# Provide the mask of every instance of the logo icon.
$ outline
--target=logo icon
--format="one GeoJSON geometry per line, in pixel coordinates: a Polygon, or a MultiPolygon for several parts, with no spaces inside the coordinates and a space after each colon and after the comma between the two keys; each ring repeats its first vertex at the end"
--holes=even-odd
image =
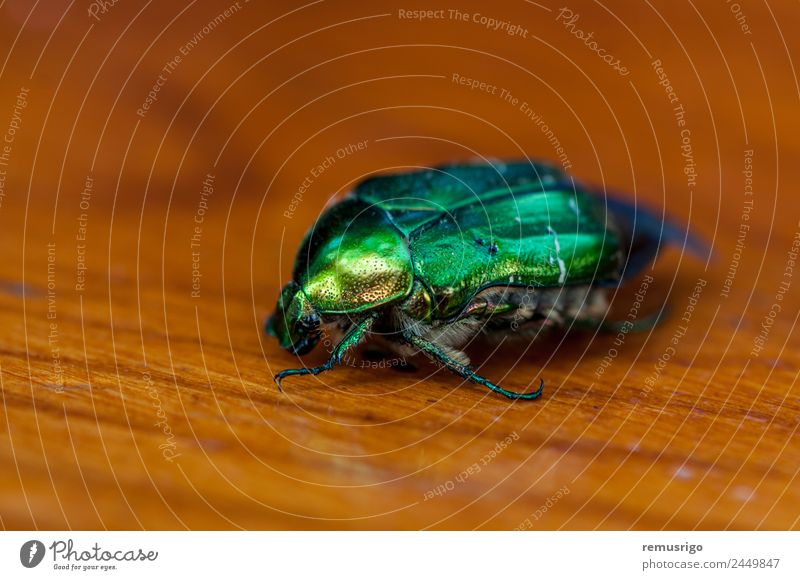
{"type": "Polygon", "coordinates": [[[43,543],[37,540],[30,540],[23,544],[20,550],[20,560],[23,566],[27,568],[33,568],[40,564],[45,555],[45,547],[43,543]]]}

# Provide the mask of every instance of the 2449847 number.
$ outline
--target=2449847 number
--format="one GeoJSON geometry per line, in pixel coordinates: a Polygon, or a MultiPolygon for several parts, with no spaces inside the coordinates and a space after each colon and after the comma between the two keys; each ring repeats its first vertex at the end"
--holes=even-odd
{"type": "Polygon", "coordinates": [[[765,558],[750,558],[746,559],[742,558],[740,559],[732,559],[731,562],[730,568],[777,568],[780,561],[780,558],[763,559],[765,558]]]}

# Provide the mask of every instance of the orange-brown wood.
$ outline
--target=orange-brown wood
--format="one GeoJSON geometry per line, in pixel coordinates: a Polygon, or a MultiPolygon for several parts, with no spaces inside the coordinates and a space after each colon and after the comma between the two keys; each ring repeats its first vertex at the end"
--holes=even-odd
{"type": "MultiPolygon", "coordinates": [[[[799,527],[800,393],[797,386],[800,271],[795,255],[800,232],[797,50],[796,3],[692,3],[570,2],[571,16],[554,2],[458,3],[459,15],[437,5],[394,3],[119,2],[106,7],[64,2],[6,1],[2,7],[0,242],[0,523],[4,528],[215,529],[531,528],[536,529],[782,529],[799,527]],[[540,401],[511,403],[419,360],[415,374],[352,365],[324,375],[287,380],[282,394],[273,386],[271,374],[299,362],[261,333],[306,228],[330,201],[368,174],[475,157],[558,157],[574,176],[627,194],[685,223],[714,244],[711,262],[666,247],[650,276],[638,317],[668,305],[672,315],[652,331],[624,334],[561,331],[528,345],[469,351],[483,374],[517,390],[543,376],[548,386],[540,401]],[[422,22],[403,11],[441,9],[422,22]]],[[[637,303],[638,279],[614,295],[613,316],[623,320],[637,303]]],[[[319,365],[323,348],[302,361],[319,365]]]]}

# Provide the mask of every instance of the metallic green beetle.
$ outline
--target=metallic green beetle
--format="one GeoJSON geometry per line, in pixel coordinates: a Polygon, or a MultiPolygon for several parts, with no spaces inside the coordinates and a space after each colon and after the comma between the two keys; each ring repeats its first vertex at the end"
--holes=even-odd
{"type": "Polygon", "coordinates": [[[478,333],[497,336],[520,335],[575,321],[600,325],[609,307],[605,293],[652,262],[662,242],[687,240],[686,232],[627,203],[595,195],[555,167],[539,162],[451,164],[445,166],[370,178],[358,184],[353,193],[324,212],[305,237],[296,259],[292,280],[282,290],[274,313],[267,322],[266,331],[291,353],[302,354],[314,349],[324,332],[338,340],[327,362],[319,367],[283,370],[274,377],[277,383],[289,375],[318,374],[340,364],[345,354],[370,334],[402,354],[423,353],[460,376],[512,399],[534,399],[542,395],[543,380],[533,392],[521,393],[506,390],[472,371],[461,347],[478,333]]]}

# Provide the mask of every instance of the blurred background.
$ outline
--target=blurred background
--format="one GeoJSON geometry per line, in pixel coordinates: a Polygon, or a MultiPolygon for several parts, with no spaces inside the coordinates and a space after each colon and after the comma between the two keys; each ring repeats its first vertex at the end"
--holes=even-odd
{"type": "MultiPolygon", "coordinates": [[[[473,529],[797,529],[800,401],[796,323],[800,306],[798,167],[798,40],[791,27],[800,16],[796,2],[531,1],[435,3],[403,2],[59,1],[7,0],[0,5],[0,134],[0,395],[0,524],[7,529],[473,529]],[[494,354],[472,353],[485,375],[518,390],[540,375],[549,385],[540,401],[511,403],[421,362],[417,372],[353,367],[287,382],[283,395],[272,385],[273,372],[299,363],[261,333],[304,232],[325,207],[368,175],[478,158],[548,158],[581,180],[619,192],[685,223],[714,247],[711,261],[666,248],[651,272],[641,312],[654,313],[666,302],[673,316],[651,331],[626,336],[573,332],[494,354]]],[[[613,312],[622,319],[636,301],[639,280],[613,295],[613,312]]],[[[302,362],[318,365],[325,353],[312,353],[302,362]]]]}

